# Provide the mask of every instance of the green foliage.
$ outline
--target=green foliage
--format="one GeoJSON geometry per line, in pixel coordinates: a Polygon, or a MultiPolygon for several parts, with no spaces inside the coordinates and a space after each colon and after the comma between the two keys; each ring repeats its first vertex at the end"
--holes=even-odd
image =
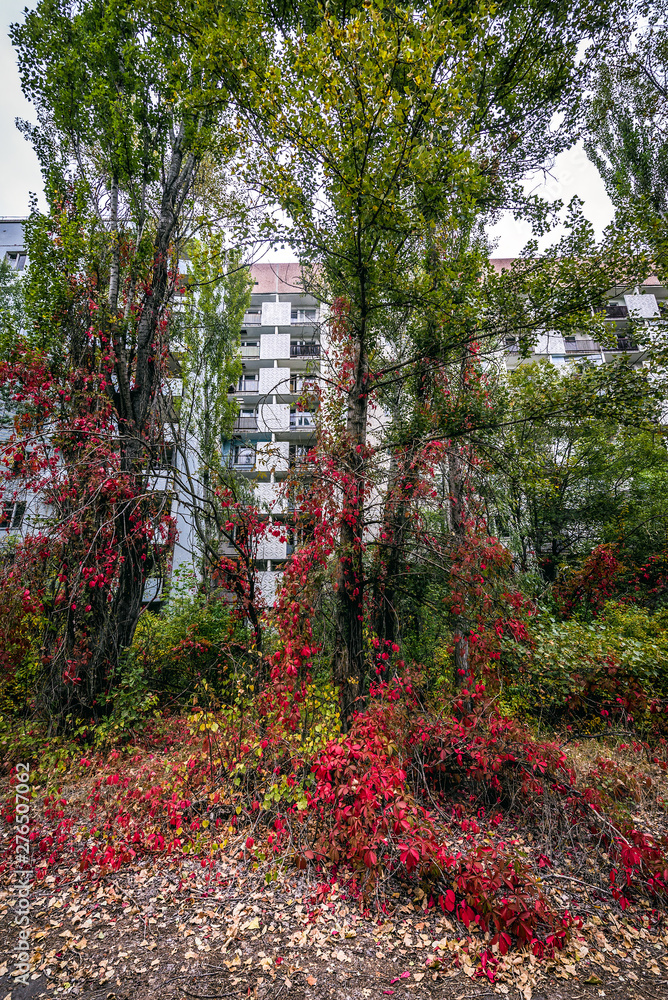
{"type": "Polygon", "coordinates": [[[229,386],[235,385],[242,371],[239,349],[239,337],[245,311],[250,301],[251,280],[249,270],[243,266],[239,251],[224,249],[222,237],[213,235],[204,241],[193,240],[189,245],[188,297],[175,332],[174,349],[183,351],[183,397],[179,413],[182,432],[196,434],[203,473],[211,477],[220,468],[222,439],[231,437],[233,421],[237,412],[236,400],[228,398],[229,386]]]}
{"type": "Polygon", "coordinates": [[[593,87],[587,116],[588,134],[585,149],[603,177],[609,195],[618,208],[635,210],[641,205],[664,219],[668,210],[668,142],[666,136],[668,117],[666,82],[668,78],[668,31],[663,3],[650,2],[641,16],[634,23],[633,16],[638,12],[631,7],[631,19],[622,17],[613,27],[608,44],[597,51],[592,74],[593,87]]]}
{"type": "Polygon", "coordinates": [[[668,459],[659,417],[663,386],[643,369],[635,369],[623,363],[597,366],[585,363],[562,371],[548,362],[519,366],[509,374],[506,404],[507,424],[483,445],[490,461],[479,489],[487,496],[492,520],[499,535],[506,538],[522,572],[527,573],[537,566],[547,580],[554,581],[561,566],[581,557],[602,541],[620,542],[639,562],[665,543],[668,518],[668,459]]]}
{"type": "Polygon", "coordinates": [[[178,589],[160,614],[145,612],[140,618],[128,660],[131,677],[142,677],[152,692],[160,692],[164,704],[169,698],[181,703],[191,697],[200,682],[205,679],[218,695],[226,692],[234,677],[235,667],[242,663],[243,635],[237,647],[238,663],[233,653],[234,629],[228,605],[219,598],[184,592],[178,589]]]}
{"type": "Polygon", "coordinates": [[[652,614],[640,607],[609,602],[600,619],[588,622],[575,618],[564,622],[544,612],[529,623],[529,643],[523,645],[504,638],[501,666],[503,680],[502,701],[515,713],[540,718],[549,723],[571,719],[606,719],[618,714],[633,716],[637,725],[648,721],[652,700],[668,699],[668,612],[662,611],[652,614]]]}
{"type": "Polygon", "coordinates": [[[135,730],[142,729],[150,718],[157,715],[158,695],[151,687],[150,680],[138,659],[134,657],[131,650],[119,670],[119,678],[110,693],[101,697],[101,702],[107,711],[96,726],[94,732],[95,743],[100,744],[130,737],[135,730]]]}
{"type": "Polygon", "coordinates": [[[0,360],[6,360],[11,357],[15,349],[17,338],[25,328],[26,322],[24,286],[21,276],[10,264],[7,259],[0,259],[0,360]]]}

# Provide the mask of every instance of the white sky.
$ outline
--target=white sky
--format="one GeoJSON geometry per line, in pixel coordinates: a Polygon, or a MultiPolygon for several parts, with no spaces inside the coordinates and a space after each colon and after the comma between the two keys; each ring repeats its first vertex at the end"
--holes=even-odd
{"type": "MultiPolygon", "coordinates": [[[[14,52],[7,34],[9,24],[23,19],[24,0],[1,0],[2,20],[0,44],[0,133],[3,137],[3,153],[0,159],[0,216],[9,217],[24,216],[28,213],[30,192],[42,193],[41,172],[32,148],[15,127],[16,117],[33,119],[32,108],[22,95],[14,52]]],[[[584,202],[584,213],[592,223],[599,238],[603,229],[612,219],[612,206],[597,171],[579,145],[559,156],[551,176],[544,183],[541,177],[531,188],[549,199],[561,198],[566,205],[575,194],[584,202]]],[[[513,257],[519,253],[530,235],[529,225],[519,223],[508,213],[490,233],[497,241],[494,257],[513,257]]],[[[266,259],[286,259],[286,251],[275,250],[266,259]]]]}

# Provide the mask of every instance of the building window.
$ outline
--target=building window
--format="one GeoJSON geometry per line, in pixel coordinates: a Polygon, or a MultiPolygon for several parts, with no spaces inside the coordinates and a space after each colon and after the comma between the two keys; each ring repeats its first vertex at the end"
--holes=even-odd
{"type": "Polygon", "coordinates": [[[311,412],[298,410],[296,406],[293,404],[290,410],[290,429],[311,428],[315,427],[315,415],[311,412]]]}
{"type": "Polygon", "coordinates": [[[291,311],[291,323],[296,325],[310,323],[315,323],[317,319],[317,311],[315,307],[309,308],[297,307],[293,307],[291,311]]]}
{"type": "Polygon", "coordinates": [[[173,467],[175,458],[175,449],[173,443],[166,442],[159,448],[156,464],[157,468],[169,470],[173,467]]]}
{"type": "Polygon", "coordinates": [[[6,252],[6,259],[14,270],[21,271],[25,268],[26,260],[26,254],[19,251],[14,252],[6,252]]]}
{"type": "Polygon", "coordinates": [[[312,375],[301,373],[293,373],[290,380],[290,390],[292,394],[300,394],[304,392],[314,391],[317,387],[317,379],[312,375]]]}
{"type": "MultiPolygon", "coordinates": [[[[295,445],[291,444],[289,450],[289,463],[291,467],[297,467],[304,466],[307,462],[309,453],[311,449],[308,445],[295,445]]],[[[294,509],[294,503],[291,508],[289,504],[289,509],[294,509]]]]}
{"type": "Polygon", "coordinates": [[[255,449],[251,447],[239,445],[240,446],[233,446],[230,452],[230,466],[234,468],[252,468],[255,464],[255,449]]]}
{"type": "Polygon", "coordinates": [[[22,501],[12,502],[3,502],[0,512],[0,530],[9,531],[19,530],[22,525],[26,509],[26,502],[22,501]]]}

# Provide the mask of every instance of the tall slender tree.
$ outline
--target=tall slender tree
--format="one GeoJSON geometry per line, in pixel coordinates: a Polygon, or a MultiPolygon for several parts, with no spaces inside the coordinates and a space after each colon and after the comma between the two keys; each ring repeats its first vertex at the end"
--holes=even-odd
{"type": "MultiPolygon", "coordinates": [[[[150,6],[119,0],[43,0],[12,31],[24,92],[36,109],[37,124],[21,124],[40,156],[49,206],[46,217],[35,212],[26,228],[30,260],[27,294],[31,322],[25,339],[17,346],[25,357],[52,374],[59,391],[58,413],[63,432],[54,481],[78,468],[74,481],[90,476],[104,476],[91,490],[106,489],[108,503],[94,507],[74,490],[48,492],[47,529],[66,524],[77,527],[73,535],[58,537],[62,571],[45,612],[43,700],[56,718],[69,713],[96,714],[100,695],[111,682],[121,653],[131,642],[142,605],[145,580],[155,569],[165,543],[157,530],[168,513],[168,497],[156,494],[156,472],[164,463],[165,384],[170,350],[170,307],[179,282],[179,256],[193,229],[197,200],[196,179],[204,154],[226,157],[233,147],[225,123],[228,89],[224,80],[208,81],[188,50],[151,12],[150,6]],[[104,599],[88,603],[80,594],[102,533],[105,539],[104,599]],[[205,105],[204,91],[217,102],[205,105]]],[[[33,415],[48,436],[53,403],[39,399],[33,415]]]]}

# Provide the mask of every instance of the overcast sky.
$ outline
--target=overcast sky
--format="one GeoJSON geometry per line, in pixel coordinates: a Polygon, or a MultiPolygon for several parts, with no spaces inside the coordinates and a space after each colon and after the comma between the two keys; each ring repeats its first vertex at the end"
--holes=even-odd
{"type": "MultiPolygon", "coordinates": [[[[24,216],[28,213],[30,191],[42,194],[41,176],[36,157],[30,145],[16,129],[15,118],[20,117],[30,119],[34,118],[31,106],[22,95],[14,52],[7,34],[9,23],[22,19],[24,4],[21,0],[2,0],[2,34],[0,56],[0,133],[3,137],[3,154],[0,160],[0,216],[9,217],[24,216]]],[[[536,180],[535,191],[551,199],[561,198],[566,205],[575,194],[584,201],[584,212],[594,226],[598,237],[612,218],[612,208],[599,175],[580,147],[576,147],[558,157],[551,176],[545,181],[536,180]]],[[[517,223],[509,213],[490,233],[498,242],[493,255],[500,257],[513,257],[519,253],[530,235],[529,226],[517,223]]],[[[275,251],[271,257],[286,257],[285,251],[275,251]]]]}

